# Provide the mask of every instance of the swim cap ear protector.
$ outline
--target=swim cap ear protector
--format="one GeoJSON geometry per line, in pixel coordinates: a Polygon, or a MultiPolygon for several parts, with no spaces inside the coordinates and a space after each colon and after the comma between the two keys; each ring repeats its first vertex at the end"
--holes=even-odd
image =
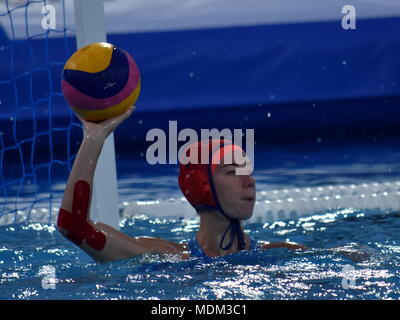
{"type": "Polygon", "coordinates": [[[230,141],[221,139],[221,140],[211,139],[207,141],[202,141],[191,144],[186,150],[186,156],[188,161],[184,161],[180,156],[180,173],[178,179],[179,186],[182,192],[188,201],[196,210],[207,209],[213,209],[218,211],[231,222],[221,239],[220,246],[221,250],[229,250],[232,246],[236,235],[238,239],[238,250],[243,250],[245,246],[244,236],[238,219],[234,219],[228,216],[224,211],[218,200],[212,176],[217,165],[212,160],[217,151],[223,153],[223,148],[227,146],[231,149],[242,149],[230,141]],[[230,242],[223,248],[222,244],[229,229],[230,231],[230,242]],[[201,159],[202,152],[207,151],[208,147],[208,159],[207,163],[202,163],[201,159]]]}
{"type": "Polygon", "coordinates": [[[203,207],[208,207],[216,205],[212,197],[212,193],[208,179],[208,175],[207,172],[202,172],[205,170],[201,170],[194,168],[190,168],[190,164],[188,169],[180,169],[181,173],[178,178],[179,185],[181,190],[188,201],[191,205],[197,209],[201,209],[203,207]]]}

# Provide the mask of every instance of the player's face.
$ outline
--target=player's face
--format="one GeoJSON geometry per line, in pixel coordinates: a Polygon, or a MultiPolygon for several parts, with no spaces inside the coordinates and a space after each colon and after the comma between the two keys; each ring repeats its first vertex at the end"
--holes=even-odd
{"type": "Polygon", "coordinates": [[[252,165],[249,158],[246,156],[246,162],[238,161],[237,162],[234,157],[233,161],[222,161],[215,170],[213,176],[214,183],[219,201],[226,214],[231,217],[237,219],[247,219],[251,217],[253,212],[256,196],[255,181],[252,175],[252,165]]]}

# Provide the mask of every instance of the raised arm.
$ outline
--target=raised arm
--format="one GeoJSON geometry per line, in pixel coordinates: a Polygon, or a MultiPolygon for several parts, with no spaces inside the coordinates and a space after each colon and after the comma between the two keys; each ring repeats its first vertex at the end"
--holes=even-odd
{"type": "Polygon", "coordinates": [[[90,220],[90,203],[92,195],[91,192],[96,165],[106,138],[126,119],[131,115],[136,107],[132,107],[123,114],[117,117],[110,119],[98,124],[89,122],[80,119],[84,127],[84,136],[69,177],[66,186],[57,223],[58,230],[68,239],[77,245],[98,262],[104,262],[123,259],[147,253],[182,253],[184,250],[184,246],[160,239],[142,237],[140,238],[133,238],[103,223],[98,222],[96,223],[90,220]]]}

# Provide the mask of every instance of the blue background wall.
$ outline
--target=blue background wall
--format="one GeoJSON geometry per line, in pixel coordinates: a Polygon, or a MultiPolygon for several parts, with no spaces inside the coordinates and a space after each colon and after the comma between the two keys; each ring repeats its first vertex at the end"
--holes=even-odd
{"type": "MultiPolygon", "coordinates": [[[[168,128],[168,120],[178,120],[178,128],[255,128],[257,141],[279,142],[332,137],[339,138],[381,136],[398,132],[400,115],[400,18],[358,19],[356,30],[343,30],[339,22],[317,22],[158,32],[114,34],[108,37],[108,41],[128,51],[138,63],[142,77],[142,91],[138,102],[136,115],[117,131],[117,144],[124,147],[137,144],[145,144],[145,133],[152,128],[168,128]]],[[[13,130],[11,119],[17,118],[20,134],[29,136],[31,130],[47,130],[73,117],[61,94],[60,79],[63,64],[76,48],[75,38],[58,38],[9,41],[0,29],[0,120],[3,131],[13,130]]]]}

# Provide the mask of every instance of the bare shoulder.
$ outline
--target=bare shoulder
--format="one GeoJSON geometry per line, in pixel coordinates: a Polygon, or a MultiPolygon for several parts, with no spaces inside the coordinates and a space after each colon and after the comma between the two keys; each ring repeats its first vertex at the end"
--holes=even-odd
{"type": "Polygon", "coordinates": [[[294,250],[305,250],[310,249],[307,247],[296,243],[290,242],[262,242],[261,249],[283,248],[294,250]]]}
{"type": "Polygon", "coordinates": [[[140,246],[145,249],[146,253],[169,254],[184,254],[187,250],[187,245],[178,243],[158,238],[148,237],[141,236],[143,237],[137,237],[133,238],[136,244],[140,246]]]}

